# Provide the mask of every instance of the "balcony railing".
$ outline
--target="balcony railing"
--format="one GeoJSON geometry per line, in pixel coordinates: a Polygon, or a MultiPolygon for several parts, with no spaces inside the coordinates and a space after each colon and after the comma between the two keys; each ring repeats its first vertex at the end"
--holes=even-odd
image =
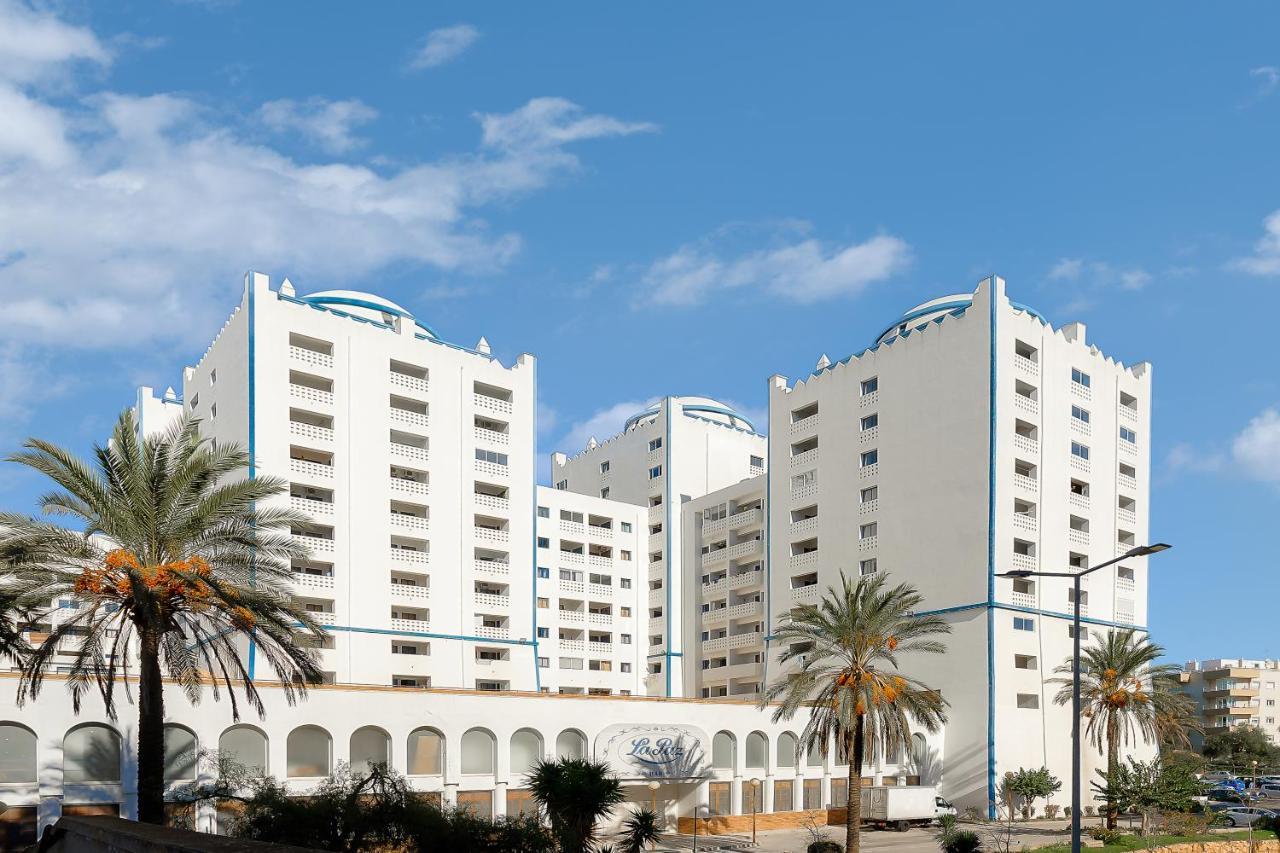
{"type": "Polygon", "coordinates": [[[429,461],[429,449],[427,448],[392,441],[390,445],[391,453],[396,456],[403,458],[411,459],[424,462],[429,461]]]}
{"type": "Polygon", "coordinates": [[[1040,371],[1038,363],[1024,356],[1014,354],[1014,364],[1020,370],[1032,376],[1038,376],[1040,371]]]}
{"type": "Polygon", "coordinates": [[[789,560],[789,566],[793,569],[802,568],[816,565],[818,558],[818,553],[816,549],[808,552],[790,555],[789,560]]]}
{"type": "Polygon", "coordinates": [[[473,527],[473,533],[476,540],[501,543],[507,543],[510,537],[508,531],[479,526],[473,527]]]}
{"type": "Polygon", "coordinates": [[[307,477],[330,479],[333,477],[333,466],[314,462],[307,460],[290,458],[290,469],[291,473],[297,474],[307,477]]]}
{"type": "Polygon", "coordinates": [[[429,483],[398,477],[390,477],[391,489],[410,494],[425,495],[429,494],[429,483]]]}
{"type": "Polygon", "coordinates": [[[427,565],[430,561],[430,554],[428,551],[393,547],[389,550],[392,561],[421,565],[427,565]]]}
{"type": "Polygon", "coordinates": [[[308,590],[334,590],[335,582],[332,575],[315,575],[297,571],[291,573],[291,581],[295,587],[308,590]]]}
{"type": "Polygon", "coordinates": [[[818,427],[819,423],[819,414],[813,414],[803,419],[793,422],[790,426],[790,432],[792,436],[800,435],[815,431],[818,427]]]}
{"type": "Polygon", "coordinates": [[[614,531],[612,527],[607,527],[587,524],[587,533],[594,539],[603,540],[612,539],[614,535],[614,531]]]}
{"type": "Polygon", "coordinates": [[[475,460],[475,470],[479,473],[496,477],[509,477],[509,466],[481,460],[475,460]]]}
{"type": "Polygon", "coordinates": [[[1028,513],[1015,512],[1013,516],[1013,528],[1023,531],[1034,533],[1038,527],[1038,520],[1036,516],[1028,513]]]}
{"type": "Polygon", "coordinates": [[[1035,595],[1031,593],[1013,591],[1011,594],[1011,603],[1017,606],[1032,608],[1036,607],[1035,595]]]}
{"type": "Polygon", "coordinates": [[[330,407],[334,405],[334,396],[332,392],[314,388],[298,384],[290,383],[290,393],[292,397],[309,402],[322,404],[330,407]]]}
{"type": "Polygon", "coordinates": [[[1068,492],[1068,501],[1071,506],[1086,510],[1090,509],[1090,500],[1088,495],[1081,494],[1073,492],[1068,492]]]}
{"type": "Polygon", "coordinates": [[[1016,552],[1011,555],[1011,563],[1014,568],[1022,570],[1031,570],[1033,571],[1037,569],[1037,560],[1035,556],[1030,554],[1016,553],[1016,552]]]}
{"type": "Polygon", "coordinates": [[[473,564],[473,568],[477,573],[505,576],[510,574],[510,565],[508,561],[486,560],[475,560],[473,564]]]}
{"type": "Polygon", "coordinates": [[[330,443],[334,442],[334,431],[330,428],[290,420],[290,434],[296,436],[318,442],[330,443]]]}
{"type": "Polygon", "coordinates": [[[403,528],[417,530],[425,530],[429,529],[429,519],[426,517],[406,513],[390,512],[390,524],[403,528]]]}
{"type": "Polygon", "coordinates": [[[1013,437],[1014,448],[1027,454],[1035,455],[1040,452],[1040,446],[1039,441],[1028,436],[1015,433],[1013,437]]]}
{"type": "Polygon", "coordinates": [[[792,536],[795,536],[813,532],[817,530],[818,520],[816,515],[809,518],[798,521],[792,522],[789,527],[789,531],[792,536]]]}
{"type": "Polygon", "coordinates": [[[792,587],[790,591],[791,595],[791,600],[796,603],[813,604],[820,600],[821,596],[821,586],[816,583],[807,586],[797,587],[792,587]]]}
{"type": "Polygon", "coordinates": [[[429,600],[430,596],[430,588],[422,585],[416,585],[393,583],[390,585],[391,597],[394,599],[415,600],[429,600]]]}
{"type": "Polygon", "coordinates": [[[512,411],[512,405],[510,401],[503,400],[480,393],[474,393],[474,404],[477,408],[503,414],[510,414],[512,411]]]}
{"type": "Polygon", "coordinates": [[[509,628],[505,627],[482,626],[482,625],[475,628],[476,636],[486,638],[501,639],[505,639],[509,638],[509,628]]]}
{"type": "Polygon", "coordinates": [[[305,513],[311,516],[328,516],[333,514],[333,503],[328,501],[324,501],[297,496],[290,496],[290,507],[297,511],[305,513]]]}
{"type": "Polygon", "coordinates": [[[810,467],[817,464],[818,458],[818,449],[816,448],[791,456],[791,465],[796,468],[801,468],[810,467]]]}
{"type": "Polygon", "coordinates": [[[425,428],[429,428],[429,416],[426,414],[393,406],[390,410],[391,419],[396,422],[418,427],[425,428]]]}
{"type": "Polygon", "coordinates": [[[474,493],[475,505],[504,512],[509,512],[510,504],[509,499],[501,497],[479,493],[474,493]]]}
{"type": "Polygon", "coordinates": [[[330,538],[325,538],[321,537],[295,533],[292,537],[295,542],[312,552],[332,552],[334,549],[334,540],[330,538]]]}
{"type": "Polygon", "coordinates": [[[816,497],[818,493],[818,487],[816,481],[792,490],[791,497],[793,501],[798,501],[807,500],[816,497]]]}
{"type": "Polygon", "coordinates": [[[490,607],[505,610],[510,606],[510,596],[505,594],[498,594],[474,592],[474,602],[477,607],[490,607]]]}
{"type": "Polygon", "coordinates": [[[424,394],[429,393],[429,381],[426,379],[405,374],[392,370],[390,374],[390,381],[392,385],[411,391],[415,391],[424,394]]]}
{"type": "Polygon", "coordinates": [[[1038,487],[1036,480],[1031,477],[1024,475],[1015,473],[1013,476],[1014,484],[1018,487],[1030,492],[1036,492],[1038,487]]]}
{"type": "Polygon", "coordinates": [[[1019,393],[1015,393],[1014,398],[1015,408],[1032,416],[1038,416],[1039,412],[1039,403],[1030,397],[1019,393]]]}
{"type": "Polygon", "coordinates": [[[291,345],[289,348],[290,357],[295,360],[306,364],[331,369],[333,366],[333,359],[332,355],[319,352],[305,348],[291,345]]]}
{"type": "Polygon", "coordinates": [[[430,625],[429,620],[420,619],[390,618],[390,626],[393,630],[420,633],[429,631],[430,625]]]}

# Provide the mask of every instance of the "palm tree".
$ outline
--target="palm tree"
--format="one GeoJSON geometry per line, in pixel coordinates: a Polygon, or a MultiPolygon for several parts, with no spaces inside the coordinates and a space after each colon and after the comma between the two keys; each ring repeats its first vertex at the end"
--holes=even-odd
{"type": "Polygon", "coordinates": [[[945,646],[937,637],[951,632],[950,626],[939,617],[913,615],[924,599],[913,587],[905,584],[890,587],[883,575],[868,575],[853,583],[842,571],[839,586],[828,588],[819,604],[801,606],[787,614],[773,636],[782,648],[781,663],[799,663],[767,688],[760,706],[778,703],[773,720],[791,719],[801,708],[811,711],[801,738],[804,750],[816,746],[824,751],[833,737],[849,761],[846,825],[846,851],[859,851],[862,766],[877,755],[896,755],[909,746],[913,724],[936,732],[946,719],[942,697],[899,669],[901,655],[945,653],[945,646]]]}
{"type": "Polygon", "coordinates": [[[22,634],[21,626],[26,620],[25,608],[16,592],[6,588],[0,590],[0,660],[7,660],[20,665],[28,649],[22,634]]]}
{"type": "Polygon", "coordinates": [[[596,836],[596,824],[624,799],[621,785],[606,764],[575,758],[563,758],[556,761],[539,760],[528,774],[526,785],[547,816],[563,853],[588,853],[596,836]]]}
{"type": "Polygon", "coordinates": [[[640,853],[650,845],[655,844],[661,840],[661,833],[659,829],[657,816],[651,809],[645,808],[632,809],[628,817],[622,822],[621,831],[621,850],[625,853],[640,853]]]}
{"type": "Polygon", "coordinates": [[[176,681],[191,702],[198,702],[206,682],[217,700],[221,683],[230,695],[234,718],[239,716],[235,685],[260,716],[266,712],[241,651],[246,639],[254,643],[291,702],[321,675],[313,652],[297,643],[299,630],[320,638],[322,629],[290,599],[288,559],[306,554],[290,537],[287,527],[306,521],[294,510],[256,506],[281,492],[285,484],[277,478],[238,476],[252,464],[246,452],[232,443],[216,444],[200,437],[198,422],[187,417],[162,434],[141,440],[130,411],[120,416],[108,445],[96,447],[93,465],[50,443],[31,438],[10,460],[45,474],[59,487],[41,498],[42,513],[72,518],[84,528],[77,532],[32,516],[0,512],[0,579],[26,602],[47,602],[72,597],[78,606],[64,610],[45,641],[25,655],[18,702],[38,697],[47,666],[69,638],[78,644],[66,681],[77,713],[84,695],[96,687],[111,719],[116,719],[115,686],[131,677],[131,652],[136,653],[138,696],[137,789],[139,821],[161,823],[164,818],[164,674],[176,681]]]}
{"type": "MultiPolygon", "coordinates": [[[[1162,735],[1169,736],[1169,728],[1188,714],[1189,700],[1174,691],[1178,669],[1176,665],[1155,663],[1164,653],[1164,649],[1133,629],[1123,629],[1118,631],[1108,631],[1101,641],[1082,650],[1080,670],[1082,713],[1087,720],[1086,733],[1095,747],[1106,752],[1108,773],[1120,766],[1119,751],[1122,744],[1158,741],[1162,735]]],[[[1072,702],[1072,659],[1056,667],[1055,672],[1068,677],[1053,679],[1062,686],[1054,699],[1058,705],[1072,702]]],[[[1116,802],[1107,800],[1107,826],[1115,828],[1117,816],[1116,802]]]]}

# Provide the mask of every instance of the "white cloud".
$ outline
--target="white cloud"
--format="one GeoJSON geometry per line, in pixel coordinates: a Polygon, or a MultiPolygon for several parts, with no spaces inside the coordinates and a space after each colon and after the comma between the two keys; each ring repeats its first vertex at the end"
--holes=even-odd
{"type": "Polygon", "coordinates": [[[316,96],[303,101],[283,99],[263,103],[259,111],[259,117],[266,126],[278,133],[297,133],[326,152],[334,154],[343,154],[364,145],[368,141],[352,135],[355,129],[375,119],[378,112],[357,99],[332,101],[316,96]]]}
{"type": "Polygon", "coordinates": [[[1058,261],[1050,270],[1047,277],[1051,280],[1075,280],[1079,278],[1084,268],[1084,260],[1077,258],[1065,258],[1058,261]]]}
{"type": "Polygon", "coordinates": [[[727,232],[724,228],[710,238],[684,246],[650,264],[640,276],[638,301],[667,305],[697,305],[719,290],[754,290],[799,303],[810,303],[829,298],[856,294],[872,283],[892,277],[910,265],[910,246],[897,236],[879,235],[860,243],[828,246],[813,238],[794,238],[768,249],[736,252],[719,244],[727,232]]]}
{"type": "Polygon", "coordinates": [[[1273,407],[1267,409],[1251,420],[1235,438],[1231,447],[1232,458],[1243,474],[1254,479],[1280,484],[1280,411],[1273,407]]]}
{"type": "Polygon", "coordinates": [[[1263,96],[1269,95],[1277,90],[1280,86],[1280,67],[1268,65],[1254,68],[1250,70],[1250,75],[1260,80],[1260,89],[1259,94],[1263,96]]]}
{"type": "Polygon", "coordinates": [[[1117,287],[1127,290],[1140,290],[1152,281],[1152,275],[1141,267],[1119,267],[1107,261],[1092,261],[1081,258],[1062,258],[1051,267],[1046,275],[1048,281],[1079,282],[1098,287],[1117,287]]]}
{"type": "Polygon", "coordinates": [[[1173,446],[1166,455],[1163,470],[1170,473],[1188,472],[1203,473],[1217,473],[1227,468],[1227,460],[1224,455],[1218,452],[1206,452],[1189,443],[1181,442],[1173,446]]]}
{"type": "Polygon", "coordinates": [[[655,401],[625,401],[597,411],[587,418],[571,424],[554,445],[553,449],[567,453],[571,456],[582,452],[586,447],[588,440],[593,437],[602,442],[620,432],[624,426],[627,418],[642,411],[655,401]]]}
{"type": "Polygon", "coordinates": [[[419,70],[437,67],[448,63],[457,58],[475,43],[480,36],[480,30],[466,23],[433,30],[429,33],[420,47],[409,60],[408,67],[412,70],[419,70]]]}
{"type": "Polygon", "coordinates": [[[647,122],[626,122],[609,116],[585,114],[581,107],[563,98],[553,97],[540,97],[509,113],[489,114],[477,113],[476,118],[481,124],[483,145],[498,150],[546,151],[559,149],[563,145],[588,139],[630,135],[636,133],[657,131],[657,126],[647,122]]]}
{"type": "Polygon", "coordinates": [[[104,65],[111,61],[111,54],[90,30],[65,23],[52,13],[31,8],[15,0],[0,0],[0,79],[23,84],[43,82],[65,76],[70,64],[83,61],[104,65]]]}
{"type": "Polygon", "coordinates": [[[1251,274],[1265,276],[1280,275],[1280,209],[1266,217],[1264,221],[1264,235],[1255,243],[1253,252],[1251,256],[1236,259],[1231,266],[1251,274]]]}

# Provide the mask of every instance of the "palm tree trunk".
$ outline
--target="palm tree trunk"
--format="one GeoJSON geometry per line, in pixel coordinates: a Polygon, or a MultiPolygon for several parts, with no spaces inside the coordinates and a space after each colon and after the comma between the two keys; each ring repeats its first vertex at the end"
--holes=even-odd
{"type": "Polygon", "coordinates": [[[149,629],[139,631],[140,645],[137,774],[138,820],[143,823],[164,824],[164,727],[163,686],[160,662],[158,633],[149,629]]]}
{"type": "MultiPolygon", "coordinates": [[[[1118,729],[1114,714],[1108,719],[1107,732],[1107,771],[1109,776],[1119,766],[1119,752],[1118,729]]],[[[1118,822],[1118,805],[1111,795],[1112,786],[1108,785],[1108,799],[1106,803],[1106,816],[1105,825],[1109,828],[1116,829],[1118,822]]]]}
{"type": "Polygon", "coordinates": [[[846,817],[846,853],[859,853],[860,847],[861,803],[861,783],[865,732],[862,715],[857,715],[851,747],[846,733],[845,744],[848,767],[846,817]]]}

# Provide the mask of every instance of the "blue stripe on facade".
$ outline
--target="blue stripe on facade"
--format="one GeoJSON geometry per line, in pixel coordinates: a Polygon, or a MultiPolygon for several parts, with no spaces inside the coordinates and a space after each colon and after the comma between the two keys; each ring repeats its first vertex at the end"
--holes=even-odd
{"type": "MultiPolygon", "coordinates": [[[[912,615],[921,616],[934,616],[981,609],[996,610],[1003,610],[1066,620],[1073,620],[1073,614],[1003,603],[976,602],[969,604],[918,612],[912,615]]],[[[1081,616],[1082,623],[1124,630],[1147,632],[1149,627],[1081,616]]]]}
{"type": "Polygon", "coordinates": [[[414,637],[483,643],[487,645],[492,644],[501,644],[523,646],[534,646],[533,642],[529,640],[501,639],[431,632],[418,632],[390,629],[349,626],[323,626],[326,631],[414,637]]]}
{"type": "Polygon", "coordinates": [[[987,606],[988,741],[987,772],[988,819],[996,819],[996,811],[995,698],[994,608],[995,602],[995,525],[997,409],[997,360],[998,338],[997,331],[996,278],[993,274],[988,280],[987,293],[990,305],[989,354],[989,470],[988,493],[988,577],[987,606]]]}

